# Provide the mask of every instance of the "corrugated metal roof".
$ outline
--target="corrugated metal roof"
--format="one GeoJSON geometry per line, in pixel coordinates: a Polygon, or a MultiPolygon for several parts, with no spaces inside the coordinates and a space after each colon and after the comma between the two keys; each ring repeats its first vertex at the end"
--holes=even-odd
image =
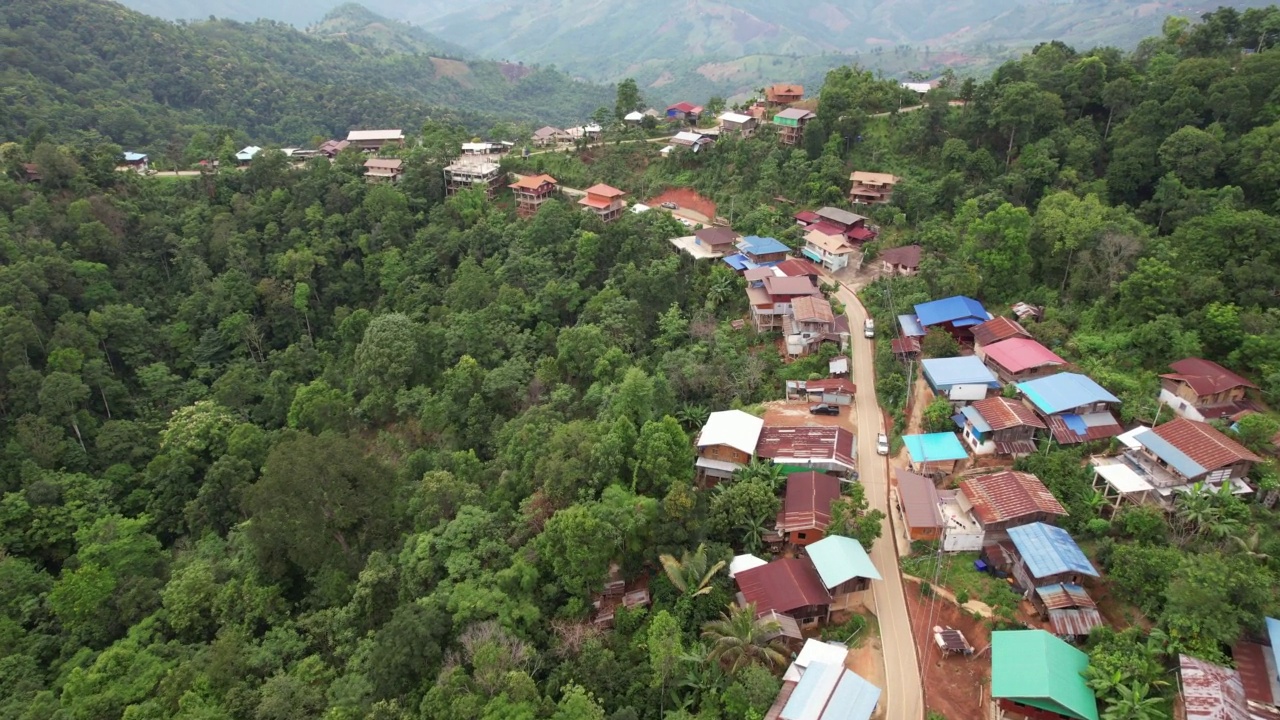
{"type": "Polygon", "coordinates": [[[1045,423],[1032,411],[1023,404],[1011,399],[1000,396],[996,396],[975,402],[964,410],[972,409],[984,420],[991,430],[1004,430],[1012,427],[1029,426],[1040,429],[1046,428],[1045,423]]]}
{"type": "Polygon", "coordinates": [[[1008,528],[1007,532],[1010,540],[1017,549],[1032,577],[1041,578],[1063,573],[1073,572],[1098,577],[1098,572],[1066,530],[1040,522],[1008,528]]]}
{"type": "Polygon", "coordinates": [[[1077,373],[1065,372],[1017,384],[1017,388],[1033,402],[1038,409],[1047,414],[1059,413],[1093,403],[1101,402],[1118,403],[1119,399],[1103,388],[1091,378],[1077,373]]]}
{"type": "Polygon", "coordinates": [[[775,114],[774,119],[781,118],[791,120],[800,120],[815,117],[817,116],[812,112],[801,108],[788,108],[775,114]]]}
{"type": "Polygon", "coordinates": [[[1277,701],[1277,696],[1273,692],[1273,686],[1276,682],[1274,666],[1269,669],[1267,657],[1272,654],[1272,649],[1256,643],[1245,640],[1241,640],[1232,647],[1232,657],[1241,676],[1247,700],[1270,705],[1277,701]]]}
{"type": "Polygon", "coordinates": [[[845,669],[837,686],[819,720],[867,720],[874,714],[882,691],[865,679],[850,670],[845,669]]]}
{"type": "Polygon", "coordinates": [[[146,154],[128,151],[123,153],[124,162],[139,162],[148,158],[146,154]]]}
{"type": "Polygon", "coordinates": [[[780,720],[820,720],[822,713],[840,681],[845,670],[842,664],[822,662],[813,662],[806,669],[780,716],[780,720]]]}
{"type": "Polygon", "coordinates": [[[974,327],[972,331],[975,343],[986,346],[1014,337],[1030,337],[1029,333],[1016,321],[1003,317],[996,317],[974,327]]]}
{"type": "Polygon", "coordinates": [[[877,258],[883,262],[912,269],[919,267],[922,252],[922,246],[914,244],[887,249],[881,252],[877,258]]]}
{"type": "Polygon", "coordinates": [[[793,315],[798,322],[811,322],[830,323],[834,322],[834,314],[829,301],[819,296],[796,297],[792,303],[793,315]]]}
{"type": "Polygon", "coordinates": [[[957,417],[967,421],[972,424],[975,430],[980,433],[991,432],[993,428],[972,404],[963,408],[957,417]]]}
{"type": "Polygon", "coordinates": [[[1035,592],[1048,610],[1080,608],[1096,608],[1096,604],[1084,588],[1078,585],[1067,583],[1056,583],[1035,588],[1035,592]]]}
{"type": "Polygon", "coordinates": [[[1027,705],[1051,711],[1076,720],[1099,720],[1097,701],[1081,673],[1089,664],[1086,654],[1043,630],[992,632],[991,649],[992,667],[991,696],[997,699],[1008,699],[1027,705]]]}
{"type": "Polygon", "coordinates": [[[1239,673],[1235,670],[1184,655],[1179,655],[1179,669],[1181,681],[1181,694],[1186,720],[1248,720],[1249,714],[1243,683],[1239,673]]]}
{"type": "Polygon", "coordinates": [[[697,440],[697,447],[703,447],[717,445],[726,445],[747,454],[755,454],[764,423],[763,419],[751,415],[740,410],[711,412],[697,440]]]}
{"type": "Polygon", "coordinates": [[[1186,382],[1197,395],[1212,395],[1238,387],[1252,388],[1256,390],[1256,385],[1239,375],[1214,362],[1199,358],[1187,358],[1170,364],[1174,373],[1162,375],[1162,377],[1186,382]]]}
{"type": "Polygon", "coordinates": [[[987,321],[991,317],[982,305],[974,299],[964,296],[955,296],[915,305],[915,313],[921,324],[926,327],[946,323],[956,323],[960,321],[976,321],[971,324],[979,324],[987,321]]]}
{"type": "Polygon", "coordinates": [[[939,508],[940,498],[936,487],[930,479],[898,468],[895,472],[898,486],[898,496],[908,525],[913,528],[938,528],[943,526],[943,520],[939,508]]]}
{"type": "Polygon", "coordinates": [[[984,525],[1015,520],[1042,513],[1061,516],[1068,514],[1061,504],[1034,474],[1014,471],[1004,471],[998,473],[970,478],[963,481],[960,486],[961,492],[972,506],[975,517],[984,525]]]}
{"type": "Polygon", "coordinates": [[[735,580],[746,601],[755,604],[757,615],[773,610],[784,614],[805,606],[818,606],[830,604],[831,598],[813,565],[808,559],[780,558],[760,567],[746,570],[737,574],[735,580]]]}
{"type": "Polygon", "coordinates": [[[1062,444],[1075,444],[1115,437],[1122,433],[1123,428],[1110,413],[1091,413],[1083,415],[1069,414],[1052,415],[1048,417],[1048,427],[1055,440],[1062,444]]]}
{"type": "Polygon", "coordinates": [[[1104,624],[1101,616],[1095,608],[1080,608],[1078,609],[1052,609],[1048,611],[1048,618],[1055,635],[1062,637],[1087,637],[1093,628],[1102,626],[1104,624]]]}
{"type": "Polygon", "coordinates": [[[937,389],[946,389],[956,385],[975,384],[982,384],[992,388],[1000,387],[999,381],[989,368],[976,356],[962,356],[958,357],[924,359],[921,363],[925,375],[931,386],[937,389]]]}
{"type": "Polygon", "coordinates": [[[931,434],[908,435],[902,437],[912,461],[917,463],[950,461],[963,459],[968,457],[967,451],[955,433],[929,433],[931,434]]]}
{"type": "Polygon", "coordinates": [[[852,226],[861,221],[866,221],[865,217],[852,212],[833,207],[827,206],[817,210],[816,214],[823,219],[832,221],[847,228],[852,226]]]}
{"type": "Polygon", "coordinates": [[[905,314],[897,316],[903,335],[909,337],[924,337],[927,333],[915,315],[905,314]]]}
{"type": "MultiPolygon", "coordinates": [[[[1280,666],[1280,620],[1270,617],[1265,617],[1265,624],[1269,637],[1273,663],[1280,666]]],[[[1274,701],[1280,702],[1280,698],[1274,698],[1274,701]]]]}
{"type": "Polygon", "coordinates": [[[756,450],[758,456],[785,463],[800,464],[837,463],[851,470],[855,468],[854,451],[854,435],[845,429],[832,426],[807,426],[803,427],[772,427],[762,430],[756,450]]]}
{"type": "Polygon", "coordinates": [[[738,573],[748,570],[763,566],[769,564],[764,560],[751,554],[742,554],[734,557],[728,567],[728,577],[731,579],[735,578],[738,573]]]}
{"type": "Polygon", "coordinates": [[[835,476],[811,471],[802,473],[793,473],[787,477],[785,497],[777,529],[782,532],[815,529],[825,529],[831,520],[831,503],[840,497],[840,482],[835,476]]]}
{"type": "Polygon", "coordinates": [[[1240,461],[1258,462],[1260,458],[1240,444],[1208,424],[1183,418],[1178,418],[1137,436],[1135,440],[1149,449],[1189,478],[1233,464],[1240,461]],[[1186,473],[1178,464],[1186,466],[1186,473]]]}
{"type": "Polygon", "coordinates": [[[1065,365],[1066,361],[1037,341],[1029,338],[1016,337],[997,342],[985,348],[986,357],[1012,373],[1018,373],[1023,371],[1048,365],[1065,365]]]}
{"type": "Polygon", "coordinates": [[[854,578],[882,579],[859,540],[838,535],[830,535],[808,546],[804,549],[827,589],[829,589],[854,578]]]}
{"type": "Polygon", "coordinates": [[[775,238],[769,237],[753,236],[745,236],[739,243],[738,247],[745,252],[755,255],[761,255],[790,252],[790,248],[775,238]]]}

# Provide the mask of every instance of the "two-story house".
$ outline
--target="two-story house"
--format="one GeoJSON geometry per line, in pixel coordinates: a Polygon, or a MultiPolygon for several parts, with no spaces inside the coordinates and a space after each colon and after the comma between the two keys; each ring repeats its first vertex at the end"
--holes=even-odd
{"type": "Polygon", "coordinates": [[[622,199],[626,194],[625,192],[604,184],[597,184],[587,189],[585,196],[579,200],[579,204],[585,207],[606,223],[612,222],[620,217],[626,204],[622,199]]]}
{"type": "Polygon", "coordinates": [[[667,120],[683,121],[692,124],[696,123],[703,109],[701,106],[694,105],[686,101],[683,101],[668,107],[666,111],[667,120]]]}
{"type": "Polygon", "coordinates": [[[829,235],[833,229],[836,234],[841,234],[850,243],[859,247],[863,244],[872,240],[878,235],[875,229],[868,225],[866,217],[834,207],[826,206],[814,211],[819,219],[817,224],[811,227],[825,230],[829,235]]]}
{"type": "Polygon", "coordinates": [[[787,108],[780,111],[773,116],[772,123],[779,130],[779,140],[783,145],[794,146],[800,145],[803,140],[803,133],[809,122],[816,118],[816,113],[800,108],[787,108]]]}
{"type": "Polygon", "coordinates": [[[793,299],[791,303],[791,313],[782,317],[782,330],[786,345],[787,354],[792,357],[808,355],[815,351],[823,342],[832,342],[842,349],[847,347],[850,335],[847,320],[842,316],[836,318],[829,301],[819,296],[801,296],[793,299]]]}
{"type": "Polygon", "coordinates": [[[716,481],[731,478],[735,472],[749,463],[756,452],[763,426],[763,420],[740,410],[727,410],[710,413],[699,434],[695,444],[697,458],[695,464],[699,478],[705,481],[716,481]]]}
{"type": "Polygon", "coordinates": [[[863,254],[861,250],[849,243],[843,234],[829,234],[815,227],[805,234],[805,245],[800,249],[803,255],[833,272],[852,266],[855,270],[861,266],[863,254]]]}
{"type": "Polygon", "coordinates": [[[996,396],[974,402],[962,409],[963,423],[962,438],[976,456],[993,454],[1015,457],[1030,455],[1036,451],[1035,439],[1036,433],[1047,429],[1047,425],[1030,409],[1020,402],[1001,396],[996,396]]]}
{"type": "Polygon", "coordinates": [[[1088,377],[1079,373],[1063,372],[1020,383],[1015,386],[1029,405],[1045,422],[1054,440],[1064,445],[1108,439],[1120,435],[1124,429],[1115,418],[1113,411],[1119,404],[1119,399],[1088,377]]]}
{"type": "Polygon", "coordinates": [[[768,106],[773,107],[778,107],[788,105],[799,102],[803,99],[804,89],[802,85],[792,84],[776,84],[765,88],[765,101],[768,106]]]}
{"type": "Polygon", "coordinates": [[[725,112],[718,117],[721,135],[728,135],[732,134],[744,138],[750,137],[755,132],[757,125],[757,119],[749,115],[731,112],[725,112]]]}
{"type": "Polygon", "coordinates": [[[1136,447],[1126,452],[1123,458],[1126,465],[1151,487],[1166,506],[1173,507],[1175,492],[1186,492],[1194,483],[1202,483],[1212,491],[1224,485],[1230,485],[1234,494],[1248,494],[1253,490],[1245,481],[1254,464],[1261,461],[1260,457],[1209,424],[1184,418],[1179,418],[1132,436],[1136,447]]]}
{"type": "Polygon", "coordinates": [[[397,182],[403,174],[403,160],[396,158],[368,158],[364,164],[364,175],[367,182],[397,182]]]}
{"type": "Polygon", "coordinates": [[[891,202],[894,187],[901,179],[891,174],[861,171],[855,171],[850,175],[851,185],[849,199],[851,203],[872,205],[885,204],[891,202]]]}
{"type": "Polygon", "coordinates": [[[929,328],[937,327],[946,331],[959,341],[966,342],[972,337],[972,328],[988,321],[991,317],[981,303],[974,299],[966,296],[953,296],[947,298],[916,304],[914,307],[916,324],[920,327],[919,335],[923,336],[929,328]]]}
{"type": "Polygon", "coordinates": [[[1161,375],[1160,401],[1185,418],[1200,421],[1225,417],[1230,418],[1253,409],[1253,404],[1247,399],[1247,390],[1258,388],[1247,379],[1211,361],[1199,358],[1187,358],[1170,364],[1171,373],[1161,375]]]}
{"type": "Polygon", "coordinates": [[[365,152],[376,152],[387,146],[398,146],[403,145],[405,137],[402,129],[376,129],[372,130],[351,130],[346,139],[349,145],[356,147],[365,152]]]}
{"type": "Polygon", "coordinates": [[[821,291],[808,277],[790,277],[771,276],[763,278],[762,287],[748,287],[746,291],[751,308],[753,322],[757,331],[782,330],[784,317],[792,314],[792,301],[799,297],[821,297],[821,291]]]}
{"type": "Polygon", "coordinates": [[[521,217],[531,217],[536,214],[540,207],[555,194],[558,188],[558,182],[552,176],[543,174],[520,177],[516,182],[509,185],[515,198],[517,215],[521,217]]]}

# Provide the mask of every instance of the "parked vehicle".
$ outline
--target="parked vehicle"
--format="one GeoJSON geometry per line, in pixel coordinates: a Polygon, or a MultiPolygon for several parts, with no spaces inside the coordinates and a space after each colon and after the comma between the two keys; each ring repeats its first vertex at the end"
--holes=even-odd
{"type": "Polygon", "coordinates": [[[875,326],[874,319],[870,318],[867,318],[864,323],[864,337],[869,338],[875,338],[875,326]]]}
{"type": "Polygon", "coordinates": [[[673,202],[668,201],[660,204],[660,207],[671,210],[678,209],[678,205],[673,202]]]}
{"type": "Polygon", "coordinates": [[[877,437],[877,453],[880,455],[889,455],[889,445],[887,437],[885,433],[879,433],[877,437]]]}
{"type": "Polygon", "coordinates": [[[822,403],[811,406],[809,410],[811,414],[819,415],[838,416],[840,412],[839,406],[822,403]]]}

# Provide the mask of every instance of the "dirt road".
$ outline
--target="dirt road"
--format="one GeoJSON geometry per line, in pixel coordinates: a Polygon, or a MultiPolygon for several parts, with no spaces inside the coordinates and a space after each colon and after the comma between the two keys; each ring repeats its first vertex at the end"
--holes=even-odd
{"type": "MultiPolygon", "coordinates": [[[[880,626],[886,673],[883,704],[884,717],[896,720],[923,720],[924,703],[921,677],[902,579],[899,570],[899,554],[893,530],[889,526],[871,549],[870,557],[885,579],[872,583],[874,607],[880,626]]],[[[858,390],[856,396],[858,459],[860,477],[870,506],[886,514],[886,523],[893,523],[893,514],[889,506],[889,479],[886,460],[876,453],[876,435],[884,430],[883,415],[877,402],[873,355],[875,342],[862,337],[861,329],[867,314],[853,292],[842,283],[835,297],[845,306],[853,333],[851,358],[853,379],[858,390]]]]}

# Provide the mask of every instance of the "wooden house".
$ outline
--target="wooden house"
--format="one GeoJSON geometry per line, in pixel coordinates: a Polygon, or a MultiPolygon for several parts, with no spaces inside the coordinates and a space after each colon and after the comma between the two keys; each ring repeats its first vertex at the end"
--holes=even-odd
{"type": "Polygon", "coordinates": [[[388,146],[398,146],[403,145],[405,137],[401,129],[376,129],[372,130],[351,130],[346,139],[349,144],[356,147],[365,152],[377,152],[388,146]]]}
{"type": "Polygon", "coordinates": [[[751,309],[752,319],[757,332],[783,329],[784,318],[792,315],[792,300],[801,297],[822,297],[821,290],[806,277],[783,277],[772,275],[764,278],[761,287],[747,287],[746,291],[751,309]]]}
{"type": "Polygon", "coordinates": [[[896,495],[897,507],[910,540],[937,541],[941,538],[943,529],[943,519],[940,509],[942,502],[936,487],[931,479],[903,469],[896,469],[894,473],[896,481],[896,495]]]}
{"type": "Polygon", "coordinates": [[[983,530],[986,543],[1003,537],[1008,528],[1031,523],[1051,523],[1068,512],[1036,476],[1029,473],[1007,470],[1002,472],[964,479],[960,484],[961,497],[983,530]]]}
{"type": "Polygon", "coordinates": [[[739,113],[727,112],[720,115],[718,119],[721,135],[733,134],[743,138],[749,137],[755,132],[757,125],[757,118],[739,113]]]}
{"type": "Polygon", "coordinates": [[[1121,434],[1124,429],[1115,418],[1114,411],[1120,400],[1088,377],[1079,373],[1061,372],[1016,384],[1029,407],[1035,410],[1045,422],[1053,439],[1063,445],[1076,444],[1113,438],[1121,434]]]}
{"type": "Polygon", "coordinates": [[[802,627],[815,625],[829,619],[832,599],[820,576],[809,558],[784,558],[774,560],[766,565],[738,572],[734,579],[739,589],[740,605],[754,605],[757,617],[773,612],[790,617],[802,627]]]}
{"type": "Polygon", "coordinates": [[[1036,451],[1035,438],[1037,433],[1047,429],[1047,425],[1032,411],[1020,402],[999,395],[972,403],[961,410],[964,424],[961,436],[975,455],[988,455],[992,454],[1015,457],[1030,455],[1036,451]]]}
{"type": "Polygon", "coordinates": [[[802,547],[822,539],[831,519],[831,504],[840,497],[840,479],[832,475],[812,471],[800,473],[793,473],[787,476],[784,500],[777,519],[777,530],[789,544],[802,547]]]}
{"type": "Polygon", "coordinates": [[[1020,587],[1026,590],[1048,585],[1063,584],[1080,585],[1086,578],[1099,576],[1097,571],[1066,530],[1043,522],[1034,522],[1007,528],[1008,539],[1016,551],[1011,574],[1020,587]]]}
{"type": "Polygon", "coordinates": [[[756,452],[763,425],[762,419],[739,410],[711,412],[696,441],[696,468],[700,480],[713,482],[731,478],[735,472],[749,463],[756,452]]]}
{"type": "Polygon", "coordinates": [[[368,158],[364,164],[364,176],[367,182],[375,183],[380,182],[398,182],[403,173],[403,160],[396,158],[368,158]]]}
{"type": "Polygon", "coordinates": [[[799,102],[803,100],[804,90],[802,85],[783,83],[785,84],[775,84],[765,88],[765,101],[768,106],[777,107],[788,105],[799,102]]]}
{"type": "Polygon", "coordinates": [[[593,213],[605,223],[612,222],[620,217],[626,204],[622,199],[626,194],[625,192],[604,184],[597,184],[587,189],[585,197],[579,200],[579,204],[593,213]]]}
{"type": "Polygon", "coordinates": [[[985,346],[982,359],[986,366],[992,370],[1003,383],[1015,383],[1048,376],[1065,369],[1067,363],[1061,357],[1034,339],[1015,337],[985,346]]]}
{"type": "Polygon", "coordinates": [[[894,187],[901,179],[891,174],[860,171],[855,171],[850,175],[851,185],[849,199],[851,203],[874,205],[887,204],[891,202],[894,187]]]}
{"type": "Polygon", "coordinates": [[[813,112],[799,108],[787,108],[773,115],[772,124],[779,130],[779,140],[783,145],[798,146],[803,142],[804,128],[817,116],[813,112]]]}
{"type": "Polygon", "coordinates": [[[515,182],[510,184],[515,199],[517,215],[521,217],[532,217],[544,203],[554,195],[558,188],[557,181],[549,175],[540,174],[529,176],[522,176],[515,182]]]}
{"type": "Polygon", "coordinates": [[[805,552],[831,597],[831,610],[836,611],[851,609],[858,601],[859,594],[869,589],[872,580],[880,580],[881,577],[859,540],[839,535],[830,535],[805,547],[805,552]]]}
{"type": "Polygon", "coordinates": [[[1172,363],[1170,367],[1173,372],[1161,375],[1160,401],[1185,418],[1198,421],[1222,418],[1234,419],[1246,412],[1252,411],[1254,407],[1247,397],[1247,391],[1258,389],[1250,381],[1214,362],[1198,358],[1188,358],[1172,363]]]}
{"type": "Polygon", "coordinates": [[[882,250],[879,254],[878,259],[881,264],[882,271],[886,274],[892,276],[913,276],[917,274],[922,254],[922,246],[914,244],[882,250]]]}

